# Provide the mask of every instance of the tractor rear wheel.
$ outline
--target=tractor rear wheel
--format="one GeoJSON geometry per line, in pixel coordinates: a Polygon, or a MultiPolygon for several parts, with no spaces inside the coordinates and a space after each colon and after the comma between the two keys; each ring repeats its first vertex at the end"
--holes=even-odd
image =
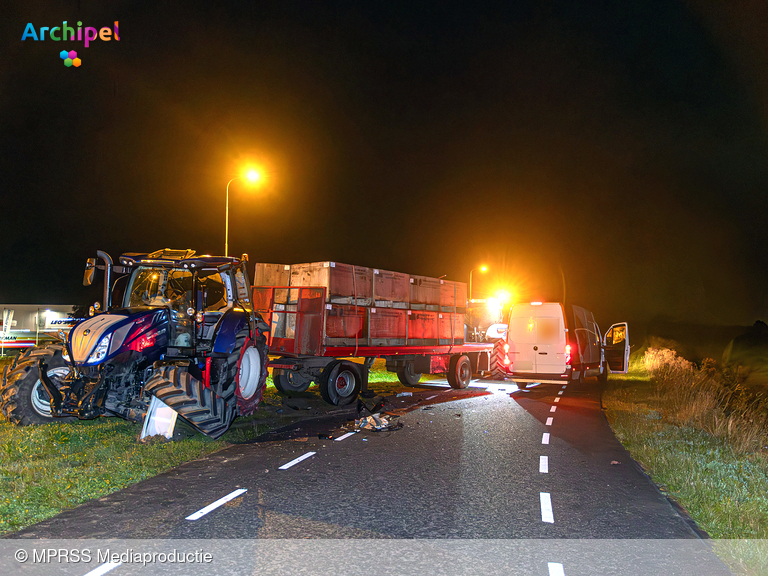
{"type": "Polygon", "coordinates": [[[234,402],[229,403],[212,389],[183,369],[176,366],[164,366],[158,370],[150,377],[145,386],[145,391],[155,396],[174,410],[195,428],[201,432],[214,439],[219,437],[226,432],[235,416],[235,406],[234,402]]]}
{"type": "Polygon", "coordinates": [[[503,380],[507,375],[505,368],[504,359],[507,358],[507,354],[504,350],[505,340],[498,340],[494,345],[490,358],[490,372],[493,380],[503,380]]]}
{"type": "Polygon", "coordinates": [[[72,417],[58,418],[51,416],[50,398],[39,377],[39,360],[43,359],[47,366],[47,375],[56,386],[69,374],[69,368],[63,358],[63,346],[59,344],[49,344],[48,346],[30,349],[18,356],[10,367],[6,367],[0,387],[0,399],[3,415],[12,423],[18,425],[44,424],[54,422],[71,422],[77,419],[72,417]]]}

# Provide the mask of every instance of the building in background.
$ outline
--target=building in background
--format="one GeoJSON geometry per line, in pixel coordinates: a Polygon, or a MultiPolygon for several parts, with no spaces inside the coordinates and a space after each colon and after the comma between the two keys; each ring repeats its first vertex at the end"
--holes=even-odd
{"type": "Polygon", "coordinates": [[[2,313],[0,320],[0,354],[4,354],[46,343],[57,339],[57,335],[60,330],[68,332],[71,327],[80,320],[72,315],[73,305],[16,305],[8,304],[0,306],[2,313]]]}

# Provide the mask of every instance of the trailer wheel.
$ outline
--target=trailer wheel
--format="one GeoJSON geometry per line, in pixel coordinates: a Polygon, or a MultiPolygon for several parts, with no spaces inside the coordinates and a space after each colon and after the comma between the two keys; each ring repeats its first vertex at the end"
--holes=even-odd
{"type": "Polygon", "coordinates": [[[361,388],[361,375],[357,364],[345,361],[335,361],[328,365],[322,373],[320,385],[320,390],[322,398],[331,405],[346,405],[354,402],[357,398],[361,388]]]}
{"type": "Polygon", "coordinates": [[[449,370],[447,377],[450,386],[455,389],[465,389],[470,383],[472,374],[470,361],[468,356],[464,355],[455,355],[450,358],[449,370]]]}
{"type": "Polygon", "coordinates": [[[413,362],[406,362],[405,365],[397,370],[397,377],[402,384],[409,387],[414,386],[420,381],[422,374],[420,373],[415,373],[413,362]]]}
{"type": "Polygon", "coordinates": [[[293,370],[274,368],[272,374],[275,387],[282,393],[299,392],[305,392],[310,386],[313,380],[302,377],[298,372],[293,370]]]}
{"type": "Polygon", "coordinates": [[[39,359],[44,359],[48,368],[47,373],[53,383],[58,387],[62,379],[70,372],[63,358],[63,346],[59,344],[52,344],[45,347],[33,348],[18,356],[10,367],[4,368],[0,396],[3,415],[12,423],[18,425],[34,425],[55,422],[72,422],[77,419],[72,417],[58,418],[51,416],[50,397],[39,379],[39,359]]]}

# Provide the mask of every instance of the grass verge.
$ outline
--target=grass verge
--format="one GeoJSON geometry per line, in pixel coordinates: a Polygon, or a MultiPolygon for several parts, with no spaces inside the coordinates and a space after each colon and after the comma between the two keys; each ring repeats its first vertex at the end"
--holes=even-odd
{"type": "MultiPolygon", "coordinates": [[[[236,425],[216,441],[197,433],[181,441],[141,443],[136,442],[142,426],[117,418],[103,418],[66,424],[20,427],[12,425],[0,415],[0,534],[8,534],[53,516],[64,510],[92,499],[99,498],[192,460],[204,457],[229,445],[251,441],[260,435],[313,414],[283,409],[284,396],[276,390],[270,375],[262,403],[254,415],[236,420],[236,425]]],[[[369,374],[369,384],[380,394],[387,394],[401,388],[396,375],[385,370],[383,361],[377,361],[369,374]]],[[[290,396],[309,398],[315,405],[323,406],[316,389],[290,396]]],[[[7,358],[0,358],[0,369],[11,361],[7,358]]]]}
{"type": "MultiPolygon", "coordinates": [[[[715,539],[768,539],[768,431],[765,426],[765,403],[758,397],[741,395],[729,385],[728,375],[717,372],[710,363],[704,362],[701,369],[666,350],[660,358],[654,350],[647,357],[634,361],[630,372],[625,378],[612,377],[603,398],[606,414],[617,437],[660,487],[682,505],[696,522],[715,539]]],[[[733,545],[721,548],[723,560],[738,573],[755,574],[764,573],[765,559],[761,555],[733,557],[733,545]]]]}

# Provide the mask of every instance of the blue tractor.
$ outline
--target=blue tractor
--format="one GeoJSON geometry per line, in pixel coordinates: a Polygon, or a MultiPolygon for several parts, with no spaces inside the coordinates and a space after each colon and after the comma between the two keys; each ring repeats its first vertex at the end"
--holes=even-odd
{"type": "Polygon", "coordinates": [[[196,256],[194,251],[165,249],[150,253],[125,253],[115,265],[109,255],[101,251],[87,262],[83,284],[91,285],[97,269],[104,270],[104,304],[95,303],[88,318],[75,325],[61,342],[28,350],[4,370],[0,392],[3,413],[10,422],[20,425],[39,424],[65,419],[90,419],[100,416],[117,416],[139,422],[145,418],[153,395],[170,407],[195,428],[214,439],[224,434],[236,416],[252,414],[261,398],[267,379],[267,325],[251,304],[251,286],[246,270],[247,257],[196,256]]]}

